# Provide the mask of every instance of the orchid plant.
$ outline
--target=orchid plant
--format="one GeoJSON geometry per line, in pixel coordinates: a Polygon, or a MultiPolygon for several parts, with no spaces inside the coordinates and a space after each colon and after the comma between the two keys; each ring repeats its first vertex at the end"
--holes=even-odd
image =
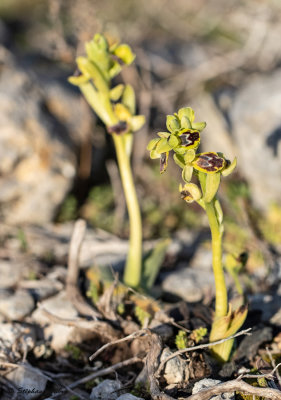
{"type": "MultiPolygon", "coordinates": [[[[215,313],[210,336],[211,342],[226,338],[237,332],[244,322],[247,315],[247,309],[244,305],[233,312],[228,300],[222,261],[223,212],[217,196],[221,178],[232,173],[236,166],[236,158],[231,162],[225,158],[223,154],[218,152],[197,152],[201,138],[201,133],[206,126],[206,122],[194,122],[195,117],[193,109],[186,106],[173,115],[168,115],[166,120],[167,132],[158,132],[158,137],[151,140],[147,148],[152,159],[160,159],[160,173],[165,173],[170,155],[172,152],[175,163],[182,169],[182,178],[184,183],[179,185],[179,190],[181,198],[188,203],[197,202],[206,212],[210,226],[212,241],[212,260],[216,292],[215,313]]],[[[212,347],[212,351],[217,358],[224,362],[229,359],[233,345],[233,339],[212,347]]]]}
{"type": "Polygon", "coordinates": [[[136,115],[135,93],[131,85],[119,84],[112,88],[112,80],[121,71],[124,66],[129,65],[134,61],[135,55],[127,44],[121,44],[117,43],[109,44],[108,40],[102,34],[96,34],[92,40],[86,44],[86,56],[78,57],[76,61],[78,68],[77,73],[73,76],[69,78],[69,82],[79,87],[85,98],[96,114],[101,119],[105,125],[108,133],[112,135],[116,151],[118,164],[119,168],[129,216],[130,230],[129,252],[126,263],[124,275],[124,282],[128,285],[134,287],[139,286],[141,279],[142,257],[142,227],[140,210],[133,178],[130,162],[130,157],[132,149],[133,137],[133,133],[141,128],[145,122],[145,117],[141,115],[136,115]]]}

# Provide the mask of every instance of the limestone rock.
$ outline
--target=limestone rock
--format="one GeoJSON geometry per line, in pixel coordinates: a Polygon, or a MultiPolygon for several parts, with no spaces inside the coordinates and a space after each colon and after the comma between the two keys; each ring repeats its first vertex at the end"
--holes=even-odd
{"type": "Polygon", "coordinates": [[[90,400],[117,400],[118,396],[119,396],[121,387],[121,383],[119,381],[115,380],[105,379],[105,380],[95,387],[93,388],[90,396],[90,400]]]}
{"type": "MultiPolygon", "coordinates": [[[[168,385],[177,384],[185,382],[187,383],[189,379],[189,375],[188,366],[187,362],[181,358],[182,357],[177,356],[168,361],[165,365],[164,370],[164,377],[168,385]]],[[[162,361],[172,354],[172,353],[168,348],[164,348],[162,352],[160,360],[162,361]]]]}
{"type": "Polygon", "coordinates": [[[23,398],[28,400],[35,399],[42,395],[46,387],[47,382],[47,378],[38,370],[34,368],[27,364],[28,365],[20,365],[12,370],[12,371],[5,375],[8,380],[18,387],[18,393],[24,395],[23,398]]]}
{"type": "Polygon", "coordinates": [[[281,117],[280,113],[281,97],[281,71],[280,69],[270,76],[258,76],[254,79],[250,80],[238,93],[231,108],[230,116],[233,129],[233,136],[238,149],[239,169],[249,182],[251,189],[252,197],[256,205],[261,208],[266,209],[271,202],[277,202],[281,203],[281,185],[277,183],[281,182],[281,117]]]}
{"type": "MultiPolygon", "coordinates": [[[[207,378],[205,378],[201,380],[197,382],[196,382],[193,388],[192,393],[193,394],[199,393],[200,391],[204,389],[209,388],[218,384],[222,382],[221,381],[207,378]]],[[[234,400],[235,398],[235,394],[233,393],[225,393],[215,396],[212,397],[212,400],[234,400]]]]}
{"type": "Polygon", "coordinates": [[[90,111],[81,105],[80,97],[68,87],[64,89],[59,82],[40,78],[36,80],[34,74],[33,76],[10,60],[1,66],[0,77],[0,201],[2,215],[6,222],[14,224],[23,223],[44,223],[52,220],[59,206],[70,189],[76,173],[76,153],[79,145],[83,139],[80,135],[84,128],[90,111]]]}
{"type": "Polygon", "coordinates": [[[20,289],[13,294],[0,298],[0,311],[7,319],[12,320],[21,320],[25,317],[31,313],[34,307],[34,301],[31,295],[26,290],[20,289]]]}

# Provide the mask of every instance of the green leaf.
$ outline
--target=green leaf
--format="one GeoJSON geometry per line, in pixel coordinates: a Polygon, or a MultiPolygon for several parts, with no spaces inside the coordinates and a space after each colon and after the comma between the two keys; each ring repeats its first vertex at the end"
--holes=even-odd
{"type": "Polygon", "coordinates": [[[182,173],[182,179],[187,183],[189,183],[192,177],[193,171],[193,167],[187,165],[187,166],[184,167],[182,173]]]}
{"type": "Polygon", "coordinates": [[[127,65],[129,65],[133,62],[135,58],[135,54],[132,51],[130,47],[126,44],[120,44],[122,45],[118,45],[114,51],[114,54],[127,65]]]}
{"type": "Polygon", "coordinates": [[[122,84],[118,84],[118,85],[111,89],[110,92],[110,99],[113,101],[118,101],[122,95],[122,94],[124,90],[124,85],[122,84]]]}
{"type": "Polygon", "coordinates": [[[191,124],[194,120],[194,110],[190,107],[183,107],[185,108],[181,108],[178,112],[178,117],[181,121],[183,117],[184,117],[188,118],[191,124]]]}
{"type": "Polygon", "coordinates": [[[178,154],[175,153],[173,156],[175,162],[179,167],[184,168],[185,166],[184,157],[182,155],[178,154]]]}
{"type": "Polygon", "coordinates": [[[121,72],[122,68],[118,62],[116,61],[115,60],[112,64],[112,65],[109,70],[109,77],[112,79],[113,78],[121,72]]]}
{"type": "Polygon", "coordinates": [[[196,123],[192,123],[192,129],[196,130],[201,131],[206,127],[206,122],[198,122],[196,123]]]}
{"type": "Polygon", "coordinates": [[[156,151],[160,154],[165,152],[169,152],[172,149],[167,140],[168,139],[161,138],[156,147],[156,151]]]}
{"type": "Polygon", "coordinates": [[[180,124],[178,118],[173,115],[167,115],[166,120],[166,126],[169,131],[170,132],[172,133],[173,132],[180,129],[180,124]]]}
{"type": "Polygon", "coordinates": [[[145,123],[145,116],[143,115],[136,115],[138,116],[133,116],[130,121],[130,124],[133,132],[137,131],[142,128],[142,127],[145,123]]]}
{"type": "Polygon", "coordinates": [[[128,108],[132,115],[135,115],[136,111],[136,106],[135,93],[133,88],[131,85],[127,84],[125,87],[122,97],[122,103],[128,108]]]}
{"type": "Polygon", "coordinates": [[[206,179],[206,184],[204,197],[204,201],[208,203],[212,201],[216,194],[219,187],[220,181],[220,173],[217,173],[213,174],[207,174],[206,179]]]}
{"type": "Polygon", "coordinates": [[[181,121],[181,128],[188,129],[192,129],[192,126],[190,121],[189,118],[188,118],[185,116],[183,116],[180,121],[181,121]]]}
{"type": "Polygon", "coordinates": [[[165,239],[158,242],[155,248],[145,257],[143,265],[143,276],[142,287],[146,289],[152,288],[159,272],[161,266],[164,260],[167,249],[171,242],[171,239],[165,239]]]}

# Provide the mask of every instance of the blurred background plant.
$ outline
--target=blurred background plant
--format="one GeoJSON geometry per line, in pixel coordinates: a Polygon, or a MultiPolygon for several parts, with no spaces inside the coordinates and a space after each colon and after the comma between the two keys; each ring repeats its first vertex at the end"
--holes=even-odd
{"type": "Polygon", "coordinates": [[[208,222],[197,205],[187,208],[177,197],[178,170],[173,165],[159,183],[157,167],[151,164],[145,149],[154,131],[164,130],[165,115],[188,104],[197,110],[197,118],[209,121],[201,151],[216,149],[225,153],[232,159],[236,153],[239,161],[238,171],[221,187],[226,220],[225,251],[249,252],[247,268],[253,271],[266,261],[268,266],[271,262],[270,249],[280,250],[281,234],[279,227],[281,197],[280,176],[280,136],[281,50],[277,40],[281,33],[281,4],[277,1],[245,1],[201,0],[196,2],[180,0],[173,2],[154,0],[150,2],[115,0],[114,4],[108,1],[72,0],[2,0],[0,4],[0,208],[3,221],[11,224],[58,222],[84,217],[91,225],[107,230],[124,238],[128,237],[128,222],[111,139],[105,133],[101,122],[90,113],[77,90],[67,83],[67,77],[72,74],[77,56],[84,55],[84,42],[90,40],[96,32],[105,32],[109,37],[121,39],[132,47],[137,56],[135,64],[116,78],[116,85],[122,81],[133,86],[138,96],[138,113],[146,116],[148,124],[135,134],[133,153],[133,165],[143,217],[144,238],[151,239],[168,236],[187,227],[195,231],[208,222]]]}

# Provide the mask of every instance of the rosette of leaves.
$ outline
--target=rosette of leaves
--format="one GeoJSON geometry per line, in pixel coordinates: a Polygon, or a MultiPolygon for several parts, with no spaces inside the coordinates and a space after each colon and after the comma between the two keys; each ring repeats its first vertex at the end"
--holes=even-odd
{"type": "MultiPolygon", "coordinates": [[[[158,133],[159,138],[152,139],[147,148],[152,159],[160,158],[160,174],[166,171],[170,154],[172,152],[174,161],[182,170],[183,183],[179,184],[180,197],[188,203],[196,201],[206,212],[209,222],[212,238],[213,267],[216,290],[216,299],[215,314],[210,337],[211,341],[223,339],[237,332],[243,324],[247,314],[247,308],[243,306],[233,312],[228,304],[227,293],[222,263],[223,212],[217,194],[222,176],[227,176],[233,172],[236,166],[236,157],[231,163],[222,153],[213,151],[197,153],[201,138],[201,132],[206,127],[206,122],[194,122],[194,112],[192,108],[186,106],[173,115],[168,114],[166,124],[168,132],[162,132],[158,133]]],[[[213,353],[222,361],[228,361],[234,341],[229,340],[212,348],[213,353]]]]}

